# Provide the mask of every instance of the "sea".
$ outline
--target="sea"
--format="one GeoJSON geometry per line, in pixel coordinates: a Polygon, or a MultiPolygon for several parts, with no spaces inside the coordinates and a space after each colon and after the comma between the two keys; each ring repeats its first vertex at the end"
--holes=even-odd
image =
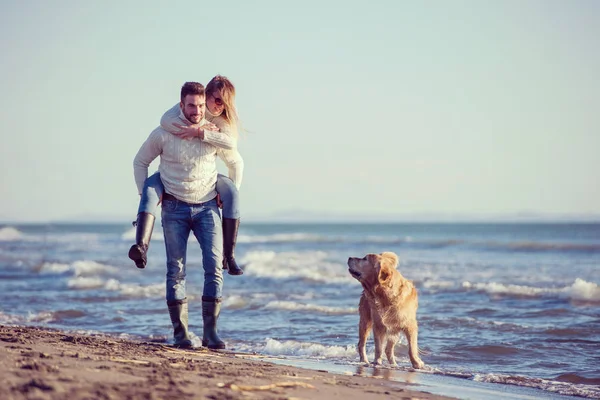
{"type": "MultiPolygon", "coordinates": [[[[474,399],[600,398],[600,223],[315,223],[242,223],[235,256],[245,269],[244,276],[224,276],[223,307],[219,322],[219,333],[232,351],[258,354],[273,362],[348,374],[368,375],[412,383],[430,392],[474,399]],[[363,288],[348,272],[347,259],[385,251],[396,252],[400,259],[398,270],[416,285],[419,295],[419,343],[426,368],[417,372],[410,367],[405,338],[396,349],[398,368],[362,366],[355,348],[358,338],[358,301],[363,288]]],[[[150,247],[148,268],[140,270],[126,257],[136,233],[128,220],[122,223],[30,224],[0,224],[0,324],[49,327],[74,332],[100,333],[138,340],[172,343],[172,331],[165,301],[165,252],[161,224],[157,222],[150,247]]],[[[187,276],[191,331],[200,337],[202,331],[201,302],[203,275],[200,248],[192,235],[188,249],[187,276]]],[[[374,348],[371,336],[366,347],[372,361],[374,348]]],[[[194,335],[194,343],[199,346],[201,341],[194,335]]]]}

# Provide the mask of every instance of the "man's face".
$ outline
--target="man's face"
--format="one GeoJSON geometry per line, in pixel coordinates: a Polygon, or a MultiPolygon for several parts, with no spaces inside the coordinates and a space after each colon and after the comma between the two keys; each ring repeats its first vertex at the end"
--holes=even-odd
{"type": "Polygon", "coordinates": [[[195,124],[199,123],[204,117],[205,111],[205,97],[198,95],[187,95],[184,99],[184,101],[180,103],[180,106],[186,119],[192,123],[195,124]]]}

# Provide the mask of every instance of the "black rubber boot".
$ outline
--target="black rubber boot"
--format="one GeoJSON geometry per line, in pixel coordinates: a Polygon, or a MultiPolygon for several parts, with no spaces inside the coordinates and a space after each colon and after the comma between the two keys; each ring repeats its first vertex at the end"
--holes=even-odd
{"type": "Polygon", "coordinates": [[[223,269],[226,269],[230,275],[242,275],[243,271],[237,264],[234,255],[240,219],[222,218],[223,236],[223,269]]]}
{"type": "Polygon", "coordinates": [[[225,343],[218,337],[217,330],[217,321],[220,313],[221,305],[221,299],[217,299],[210,297],[202,296],[202,313],[204,326],[203,327],[203,333],[202,346],[207,347],[210,349],[225,349],[226,347],[225,343]]]}
{"type": "Polygon", "coordinates": [[[176,301],[167,302],[170,317],[174,330],[174,347],[181,348],[192,348],[192,342],[190,339],[188,331],[188,307],[187,300],[174,300],[176,301]]]}
{"type": "Polygon", "coordinates": [[[147,261],[147,253],[154,225],[155,219],[154,214],[143,212],[138,214],[136,224],[136,243],[130,248],[128,256],[133,260],[138,268],[142,269],[146,267],[147,261]]]}

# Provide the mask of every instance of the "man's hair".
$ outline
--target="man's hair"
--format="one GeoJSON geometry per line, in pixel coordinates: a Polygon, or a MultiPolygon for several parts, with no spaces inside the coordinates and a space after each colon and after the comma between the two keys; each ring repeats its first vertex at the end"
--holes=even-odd
{"type": "Polygon", "coordinates": [[[196,95],[205,96],[205,89],[203,85],[197,82],[187,82],[182,86],[181,91],[181,102],[184,102],[185,97],[188,95],[196,95]]]}

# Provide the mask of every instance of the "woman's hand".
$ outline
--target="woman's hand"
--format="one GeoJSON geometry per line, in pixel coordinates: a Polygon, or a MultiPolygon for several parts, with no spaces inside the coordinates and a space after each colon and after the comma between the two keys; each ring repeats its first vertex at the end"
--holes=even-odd
{"type": "Polygon", "coordinates": [[[219,128],[212,123],[208,122],[199,127],[192,125],[191,126],[183,125],[176,123],[171,124],[180,130],[174,133],[173,134],[183,139],[190,139],[196,137],[200,137],[201,140],[204,139],[204,130],[219,131],[219,128]]]}

